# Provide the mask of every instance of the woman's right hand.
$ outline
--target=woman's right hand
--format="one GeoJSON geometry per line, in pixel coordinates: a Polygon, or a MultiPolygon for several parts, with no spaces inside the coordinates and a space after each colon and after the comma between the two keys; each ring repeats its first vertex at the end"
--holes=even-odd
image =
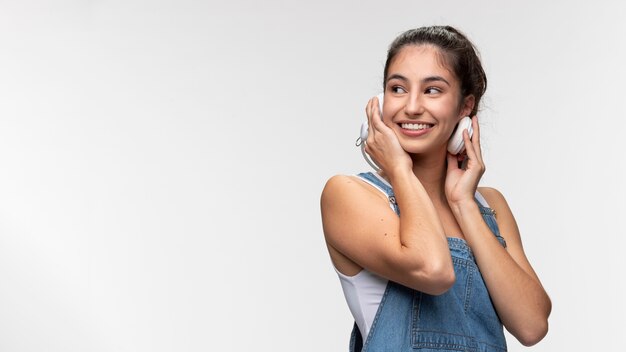
{"type": "Polygon", "coordinates": [[[402,147],[395,132],[385,124],[381,117],[381,112],[379,109],[378,97],[374,97],[368,101],[366,108],[366,112],[368,120],[368,137],[366,141],[365,150],[369,156],[373,159],[385,174],[390,176],[394,173],[400,170],[404,171],[408,170],[412,170],[412,161],[410,156],[402,147]]]}

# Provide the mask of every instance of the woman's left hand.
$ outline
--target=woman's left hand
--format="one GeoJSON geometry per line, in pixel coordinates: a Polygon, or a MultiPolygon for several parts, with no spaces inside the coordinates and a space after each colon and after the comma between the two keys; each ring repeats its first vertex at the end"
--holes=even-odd
{"type": "Polygon", "coordinates": [[[467,130],[463,131],[463,136],[465,147],[465,152],[458,155],[454,155],[448,152],[447,157],[447,172],[445,184],[445,193],[450,206],[461,204],[469,200],[473,202],[476,190],[480,179],[485,171],[485,166],[482,157],[480,143],[480,132],[476,115],[472,119],[473,136],[471,140],[467,130]],[[464,158],[468,158],[466,167],[465,169],[459,168],[459,161],[463,161],[464,158]]]}

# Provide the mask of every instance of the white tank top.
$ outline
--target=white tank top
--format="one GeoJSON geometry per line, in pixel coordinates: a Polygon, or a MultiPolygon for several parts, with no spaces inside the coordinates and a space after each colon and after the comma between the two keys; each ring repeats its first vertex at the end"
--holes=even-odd
{"type": "MultiPolygon", "coordinates": [[[[374,274],[364,269],[353,276],[348,276],[340,272],[335,268],[339,278],[346,301],[364,340],[366,339],[376,314],[386,288],[388,280],[374,274]]],[[[487,202],[481,194],[476,192],[475,196],[483,206],[488,207],[487,202]]],[[[390,187],[392,187],[386,180],[376,173],[372,173],[384,183],[390,187]]],[[[383,192],[387,196],[386,192],[374,184],[365,179],[359,178],[383,192]]],[[[393,210],[393,205],[389,205],[393,210]]]]}
{"type": "Polygon", "coordinates": [[[388,280],[374,274],[364,269],[352,277],[341,273],[335,268],[340,280],[341,285],[349,308],[364,339],[367,335],[370,329],[381,301],[388,282],[388,280]]]}

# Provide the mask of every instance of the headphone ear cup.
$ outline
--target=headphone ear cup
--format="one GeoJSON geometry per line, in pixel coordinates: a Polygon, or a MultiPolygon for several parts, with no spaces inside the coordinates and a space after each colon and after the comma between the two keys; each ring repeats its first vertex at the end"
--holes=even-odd
{"type": "Polygon", "coordinates": [[[448,151],[452,154],[456,155],[462,152],[465,148],[463,138],[463,132],[466,128],[468,130],[470,138],[472,137],[473,133],[472,122],[470,117],[466,116],[458,123],[454,132],[448,143],[448,151]]]}
{"type": "Polygon", "coordinates": [[[360,131],[360,138],[363,143],[367,140],[368,136],[368,122],[366,121],[362,123],[360,131]]]}

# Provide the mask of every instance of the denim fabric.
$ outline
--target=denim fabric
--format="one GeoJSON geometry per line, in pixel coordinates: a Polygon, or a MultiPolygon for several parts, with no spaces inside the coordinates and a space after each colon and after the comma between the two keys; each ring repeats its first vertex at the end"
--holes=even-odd
{"type": "MultiPolygon", "coordinates": [[[[507,350],[502,324],[497,315],[473,254],[465,240],[457,238],[447,238],[456,276],[456,283],[442,295],[435,296],[426,294],[389,281],[369,333],[364,342],[355,322],[351,335],[349,351],[373,352],[386,351],[400,352],[405,351],[466,351],[501,352],[507,350]]],[[[485,207],[476,200],[485,221],[501,244],[506,248],[506,243],[500,235],[493,211],[489,208],[485,207]]],[[[357,175],[375,184],[386,192],[389,198],[395,200],[393,190],[371,173],[362,173],[357,175]]],[[[396,205],[396,211],[399,215],[399,210],[396,205]]]]}

